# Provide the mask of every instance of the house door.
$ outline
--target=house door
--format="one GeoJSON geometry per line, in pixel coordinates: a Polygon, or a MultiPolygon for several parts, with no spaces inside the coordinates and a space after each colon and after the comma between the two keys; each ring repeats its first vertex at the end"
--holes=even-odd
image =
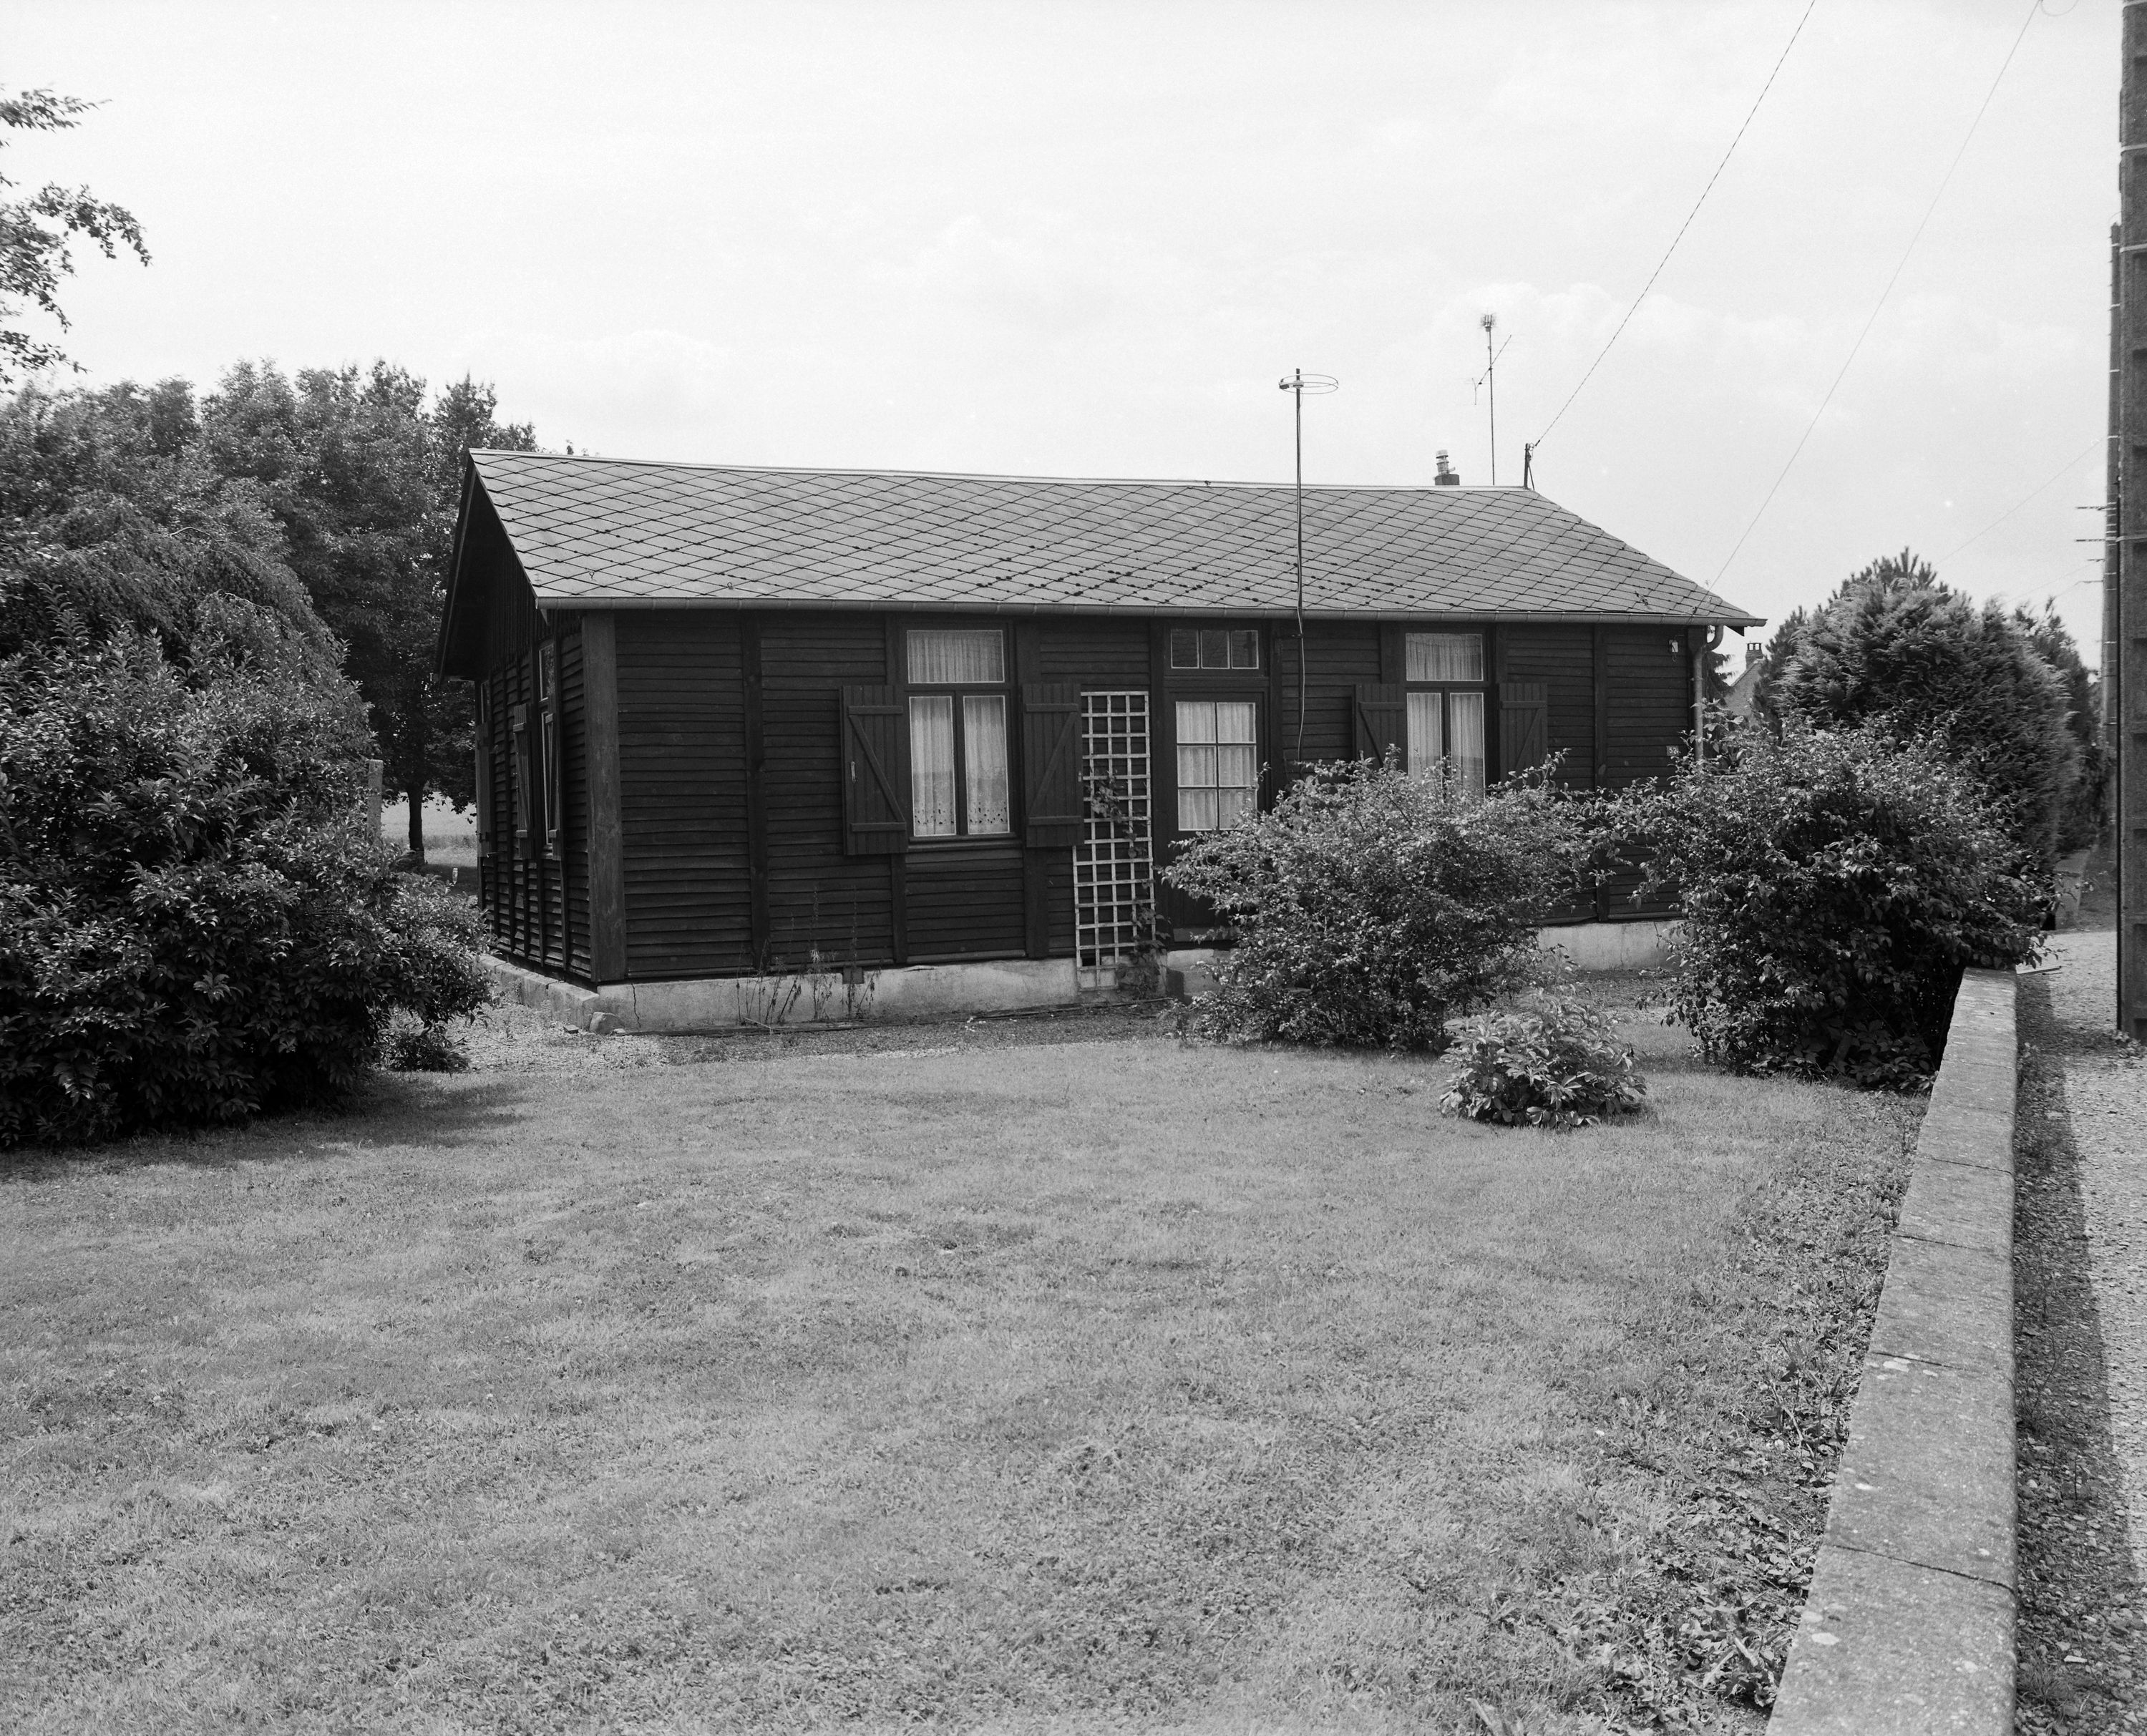
{"type": "Polygon", "coordinates": [[[1099,691],[1082,695],[1084,836],[1074,852],[1077,968],[1080,988],[1095,990],[1114,985],[1118,968],[1153,941],[1155,914],[1151,823],[1149,696],[1145,691],[1099,691]]]}

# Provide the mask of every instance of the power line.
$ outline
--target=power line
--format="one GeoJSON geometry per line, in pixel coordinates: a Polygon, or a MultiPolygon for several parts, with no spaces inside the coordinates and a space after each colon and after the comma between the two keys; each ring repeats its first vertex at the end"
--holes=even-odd
{"type": "Polygon", "coordinates": [[[1739,144],[1818,2],[1810,0],[1743,122],[1704,187],[1642,289],[1575,388],[1536,440],[1527,445],[1530,453],[1545,440],[1591,378],[1649,293],[1739,144]]]}
{"type": "Polygon", "coordinates": [[[2072,459],[2045,481],[1967,539],[1938,558],[1944,561],[1962,552],[2074,471],[2090,452],[2107,443],[2108,435],[2098,434],[2072,459]]]}
{"type": "Polygon", "coordinates": [[[2039,8],[2042,0],[2034,0],[1994,79],[1919,222],[1844,363],[1775,481],[1714,576],[1719,583],[1765,513],[1801,453],[1876,322],[1960,163],[2039,8]]]}

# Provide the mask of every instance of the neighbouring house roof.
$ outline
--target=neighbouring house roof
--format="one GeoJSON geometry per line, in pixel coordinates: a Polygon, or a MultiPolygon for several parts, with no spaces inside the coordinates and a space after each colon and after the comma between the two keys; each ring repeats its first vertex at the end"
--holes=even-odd
{"type": "MultiPolygon", "coordinates": [[[[1295,496],[1289,484],[1017,478],[917,473],[757,468],[485,450],[473,453],[465,518],[493,513],[541,607],[733,606],[1285,614],[1294,606],[1295,496]]],[[[1316,616],[1464,616],[1753,625],[1758,619],[1528,488],[1307,487],[1304,491],[1306,611],[1316,616]]]]}

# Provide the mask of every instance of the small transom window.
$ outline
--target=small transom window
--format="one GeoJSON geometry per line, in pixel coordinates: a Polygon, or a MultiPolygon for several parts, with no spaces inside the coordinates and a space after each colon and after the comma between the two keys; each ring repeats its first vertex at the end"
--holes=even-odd
{"type": "Polygon", "coordinates": [[[1170,636],[1170,666],[1174,669],[1257,670],[1259,667],[1258,629],[1254,629],[1174,628],[1170,636]]]}
{"type": "Polygon", "coordinates": [[[971,630],[911,630],[907,635],[908,678],[912,684],[938,686],[1000,684],[1005,682],[1004,634],[1000,628],[971,630]]]}
{"type": "Polygon", "coordinates": [[[1485,679],[1483,633],[1412,633],[1406,635],[1406,679],[1411,683],[1481,683],[1485,679]]]}

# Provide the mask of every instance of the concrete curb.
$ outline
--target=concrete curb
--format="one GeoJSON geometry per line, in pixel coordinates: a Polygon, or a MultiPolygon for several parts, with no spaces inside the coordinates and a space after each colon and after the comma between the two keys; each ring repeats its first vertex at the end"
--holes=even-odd
{"type": "Polygon", "coordinates": [[[1806,1605],[1768,1728],[1771,1736],[2004,1736],[2014,1728],[2015,1548],[2012,1247],[2016,978],[2010,972],[1964,972],[1942,1066],[1921,1130],[1806,1605]]]}

